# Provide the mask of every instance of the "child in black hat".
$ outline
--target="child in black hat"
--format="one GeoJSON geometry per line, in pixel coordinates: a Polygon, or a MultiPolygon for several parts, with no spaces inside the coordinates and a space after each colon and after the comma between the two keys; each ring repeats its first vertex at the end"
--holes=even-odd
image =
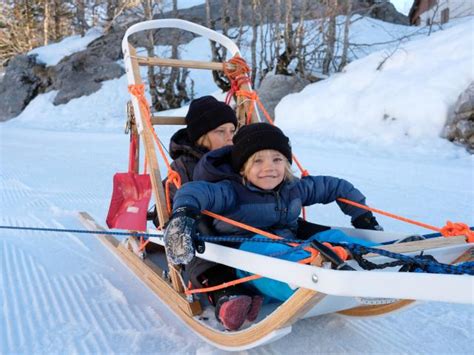
{"type": "MultiPolygon", "coordinates": [[[[177,131],[171,138],[169,151],[170,155],[173,160],[171,167],[180,174],[182,184],[192,180],[194,168],[201,157],[208,152],[232,144],[232,139],[238,123],[234,110],[229,106],[211,96],[204,96],[192,101],[185,119],[186,124],[186,128],[177,131]]],[[[171,188],[170,193],[172,199],[176,190],[171,188]]]]}
{"type": "MultiPolygon", "coordinates": [[[[242,127],[233,139],[234,146],[229,146],[210,152],[203,157],[196,167],[194,174],[194,181],[182,187],[175,196],[172,218],[165,233],[165,243],[169,260],[176,264],[188,264],[194,257],[192,238],[195,219],[202,210],[208,210],[234,220],[278,235],[287,239],[296,239],[298,231],[298,220],[302,207],[320,203],[325,204],[336,201],[343,212],[352,217],[352,224],[357,228],[382,230],[372,214],[363,209],[338,202],[337,198],[345,198],[365,205],[365,196],[351,184],[345,180],[328,176],[307,176],[300,179],[293,176],[291,170],[292,154],[289,140],[278,127],[264,123],[257,123],[242,127]]],[[[266,255],[275,255],[286,260],[297,261],[308,257],[308,252],[281,244],[252,242],[253,234],[218,220],[214,220],[214,227],[219,234],[227,235],[236,234],[247,236],[249,241],[241,244],[240,249],[266,255]]],[[[252,319],[255,315],[252,299],[249,295],[226,296],[216,300],[216,316],[227,329],[234,330],[239,329],[246,319],[248,313],[252,312],[252,319]]],[[[250,281],[253,291],[283,302],[295,291],[285,283],[265,278],[250,281]]],[[[310,237],[320,241],[337,242],[357,242],[371,247],[373,243],[349,237],[337,230],[330,230],[310,237]]],[[[237,278],[249,274],[238,270],[237,278]]]]}
{"type": "MultiPolygon", "coordinates": [[[[193,100],[190,105],[185,119],[186,127],[179,130],[170,138],[169,152],[170,156],[173,160],[171,164],[172,169],[180,175],[181,180],[181,184],[192,181],[194,169],[197,163],[205,153],[232,144],[232,139],[236,129],[238,122],[236,115],[232,108],[223,102],[219,101],[212,96],[203,96],[203,97],[193,100]]],[[[159,224],[155,210],[149,217],[158,228],[159,224]]],[[[170,197],[172,201],[177,190],[175,186],[171,183],[170,188],[170,197]]]]}

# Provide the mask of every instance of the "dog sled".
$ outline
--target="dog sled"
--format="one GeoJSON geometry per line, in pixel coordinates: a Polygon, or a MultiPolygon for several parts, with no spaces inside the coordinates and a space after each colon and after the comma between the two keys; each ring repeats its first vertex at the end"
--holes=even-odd
{"type": "MultiPolygon", "coordinates": [[[[164,229],[170,212],[166,189],[163,185],[157,150],[161,150],[161,142],[155,132],[155,125],[184,125],[184,117],[153,116],[149,109],[139,68],[149,65],[224,71],[235,83],[233,92],[239,125],[260,121],[259,112],[261,104],[252,91],[238,48],[229,38],[199,25],[178,19],[166,19],[143,22],[130,27],[125,34],[122,44],[131,100],[129,104],[127,124],[130,136],[129,172],[117,174],[114,180],[114,191],[107,221],[110,227],[128,229],[132,233],[146,231],[146,238],[133,236],[121,242],[109,234],[98,234],[99,239],[124,262],[193,332],[218,348],[235,351],[253,348],[276,340],[290,333],[293,325],[300,319],[336,312],[347,317],[381,316],[412,306],[418,301],[435,301],[461,303],[474,303],[474,278],[467,274],[412,272],[399,272],[400,265],[367,271],[354,259],[336,261],[322,249],[310,264],[297,263],[252,253],[214,243],[210,239],[199,242],[197,257],[290,284],[298,290],[285,302],[265,305],[256,321],[245,325],[240,331],[227,331],[215,321],[211,307],[205,300],[189,290],[182,269],[168,263],[163,239],[164,229]],[[134,33],[170,28],[191,32],[215,42],[227,49],[232,59],[222,63],[140,56],[129,40],[134,33]],[[146,228],[146,215],[151,195],[156,205],[160,228],[146,228]],[[140,172],[140,142],[143,147],[147,171],[140,172]],[[155,253],[145,253],[145,244],[158,246],[155,253]]],[[[437,233],[403,243],[383,244],[410,237],[407,234],[339,228],[347,234],[382,244],[364,256],[369,265],[379,265],[393,261],[394,254],[413,260],[421,254],[434,256],[438,263],[454,265],[474,261],[474,249],[472,231],[451,232],[449,239],[437,233]]],[[[86,213],[81,211],[79,218],[88,229],[107,231],[86,213]]],[[[172,173],[167,180],[173,181],[172,173]]]]}

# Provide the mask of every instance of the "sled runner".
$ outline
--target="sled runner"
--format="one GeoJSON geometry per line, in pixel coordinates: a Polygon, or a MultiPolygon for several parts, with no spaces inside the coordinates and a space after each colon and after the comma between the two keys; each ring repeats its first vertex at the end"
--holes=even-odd
{"type": "MultiPolygon", "coordinates": [[[[434,256],[438,263],[448,264],[473,261],[472,246],[462,234],[451,238],[429,236],[412,241],[359,250],[356,245],[351,251],[364,256],[362,261],[352,259],[344,262],[334,261],[320,249],[318,257],[310,264],[302,264],[256,254],[201,240],[198,257],[293,285],[298,290],[285,302],[266,305],[255,323],[245,325],[240,331],[228,332],[213,319],[211,307],[188,291],[181,269],[168,263],[164,249],[143,258],[144,242],[136,237],[130,237],[126,243],[121,243],[112,236],[104,234],[99,235],[100,240],[106,245],[193,331],[211,344],[226,350],[243,350],[266,344],[290,333],[292,325],[299,319],[337,312],[345,316],[360,317],[384,315],[412,305],[417,301],[437,301],[463,303],[473,303],[473,278],[455,267],[450,271],[458,274],[415,272],[399,272],[401,266],[393,265],[380,270],[369,271],[363,268],[374,268],[378,265],[392,261],[395,256],[400,256],[400,262],[410,271],[414,268],[427,268],[434,265],[416,258],[421,254],[434,256]]],[[[154,125],[184,124],[184,117],[155,117],[151,114],[146,100],[139,67],[150,65],[219,70],[234,78],[245,79],[247,75],[237,47],[230,39],[206,28],[183,20],[166,19],[149,21],[134,25],[127,30],[122,45],[133,110],[129,110],[129,122],[131,142],[136,142],[139,137],[143,145],[160,227],[156,229],[148,229],[147,243],[163,245],[163,228],[169,218],[169,203],[163,184],[155,148],[162,150],[161,143],[155,133],[154,125]],[[140,31],[161,29],[174,28],[197,34],[226,47],[232,58],[223,63],[191,61],[139,56],[129,40],[131,35],[140,31]]],[[[234,93],[239,90],[246,93],[235,97],[237,115],[240,125],[259,121],[258,109],[262,108],[259,100],[254,97],[248,80],[238,80],[234,93]]],[[[410,235],[394,233],[341,228],[346,234],[382,244],[386,242],[404,239],[410,235]]],[[[81,212],[80,221],[90,230],[104,230],[88,213],[81,212]]],[[[138,144],[133,154],[136,164],[129,163],[129,173],[138,174],[138,144]]],[[[168,180],[172,182],[177,180],[169,173],[168,180]]],[[[135,226],[132,231],[143,229],[135,226]]]]}

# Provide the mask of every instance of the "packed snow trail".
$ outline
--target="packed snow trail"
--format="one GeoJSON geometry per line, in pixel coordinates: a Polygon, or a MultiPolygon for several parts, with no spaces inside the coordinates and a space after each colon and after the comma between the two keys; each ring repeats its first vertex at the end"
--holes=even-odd
{"type": "MultiPolygon", "coordinates": [[[[2,310],[0,321],[0,353],[147,353],[219,354],[226,353],[210,346],[193,334],[116,258],[93,235],[0,230],[0,306],[2,310]]],[[[105,219],[112,187],[112,176],[117,171],[125,171],[128,137],[120,134],[92,134],[31,130],[3,125],[0,129],[2,143],[0,188],[1,206],[0,224],[5,225],[81,229],[76,217],[76,211],[87,210],[100,222],[105,219]]],[[[274,343],[245,352],[251,354],[284,353],[299,353],[314,349],[314,353],[434,353],[469,354],[472,345],[474,312],[472,306],[428,303],[384,318],[354,319],[334,314],[298,322],[290,335],[274,343]]],[[[417,211],[419,218],[435,224],[446,211],[453,211],[458,219],[469,220],[471,195],[465,178],[472,172],[464,159],[427,160],[409,173],[410,177],[392,176],[391,190],[387,192],[385,170],[393,171],[411,162],[397,156],[368,158],[355,149],[349,149],[339,156],[340,146],[325,145],[324,149],[314,144],[315,155],[303,141],[300,156],[310,170],[326,170],[349,179],[380,205],[404,212],[411,189],[409,180],[425,181],[425,187],[441,199],[421,208],[419,203],[408,207],[409,212],[417,211]],[[346,164],[352,167],[349,171],[341,168],[346,164]],[[432,173],[437,170],[436,181],[432,180],[432,173]],[[337,156],[337,162],[331,161],[330,156],[337,156]],[[447,164],[450,169],[439,169],[447,164]]],[[[335,208],[326,206],[317,213],[311,208],[310,216],[348,226],[348,220],[335,208]]],[[[385,227],[393,224],[387,220],[382,220],[385,227]]],[[[407,227],[395,224],[399,231],[407,227]]]]}

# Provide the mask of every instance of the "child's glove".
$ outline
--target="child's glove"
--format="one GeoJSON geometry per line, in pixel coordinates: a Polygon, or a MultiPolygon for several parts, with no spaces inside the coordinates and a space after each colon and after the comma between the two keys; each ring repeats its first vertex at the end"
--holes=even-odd
{"type": "Polygon", "coordinates": [[[358,217],[352,221],[352,225],[356,228],[361,229],[375,230],[379,231],[383,231],[383,229],[378,223],[376,219],[371,212],[367,212],[358,217]]]}
{"type": "Polygon", "coordinates": [[[195,234],[197,211],[191,208],[184,207],[180,207],[173,213],[165,231],[164,236],[165,247],[168,260],[173,264],[177,265],[180,264],[188,264],[193,259],[195,252],[193,241],[195,234]]]}

